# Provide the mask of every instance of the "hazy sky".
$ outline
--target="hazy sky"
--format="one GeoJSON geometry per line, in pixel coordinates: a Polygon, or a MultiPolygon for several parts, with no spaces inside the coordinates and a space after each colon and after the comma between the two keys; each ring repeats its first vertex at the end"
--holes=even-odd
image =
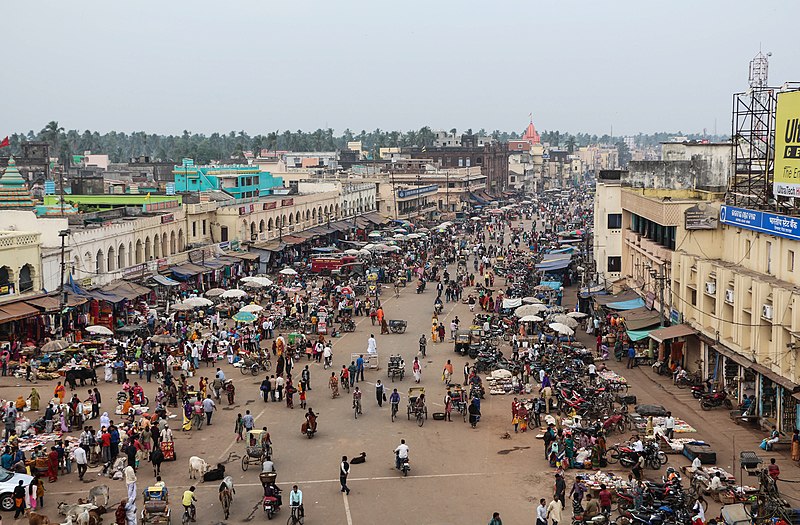
{"type": "Polygon", "coordinates": [[[797,27],[800,8],[798,0],[632,1],[379,0],[227,0],[101,0],[59,1],[7,0],[0,9],[4,61],[0,74],[0,137],[12,132],[41,129],[49,120],[58,120],[64,128],[172,133],[244,130],[254,134],[280,129],[415,129],[425,125],[438,128],[523,130],[531,112],[537,128],[604,133],[626,134],[666,130],[701,131],[730,133],[731,93],[747,88],[748,61],[760,50],[771,51],[770,83],[800,80],[800,49],[797,27]]]}

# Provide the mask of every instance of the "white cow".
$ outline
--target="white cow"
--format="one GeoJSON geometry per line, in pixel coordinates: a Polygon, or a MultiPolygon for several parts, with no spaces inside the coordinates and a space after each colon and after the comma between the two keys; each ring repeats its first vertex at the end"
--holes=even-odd
{"type": "Polygon", "coordinates": [[[197,479],[198,475],[202,478],[203,475],[209,470],[209,466],[207,462],[203,459],[196,456],[192,456],[189,460],[189,469],[190,479],[197,479]]]}

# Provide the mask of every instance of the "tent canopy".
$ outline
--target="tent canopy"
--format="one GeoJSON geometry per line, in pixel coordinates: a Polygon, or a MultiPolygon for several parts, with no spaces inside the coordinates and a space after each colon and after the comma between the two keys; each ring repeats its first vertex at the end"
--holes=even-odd
{"type": "Polygon", "coordinates": [[[637,298],[623,301],[613,302],[607,303],[605,306],[608,308],[616,310],[630,310],[644,306],[645,304],[644,300],[638,297],[637,298]]]}
{"type": "Polygon", "coordinates": [[[697,331],[687,324],[680,324],[652,331],[649,335],[650,338],[660,343],[661,343],[668,339],[693,335],[697,333],[697,331]]]}

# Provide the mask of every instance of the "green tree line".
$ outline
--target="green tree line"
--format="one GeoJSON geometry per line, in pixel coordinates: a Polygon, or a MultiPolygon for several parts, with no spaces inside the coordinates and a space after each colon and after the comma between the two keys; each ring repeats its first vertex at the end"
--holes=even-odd
{"type": "MultiPolygon", "coordinates": [[[[89,151],[99,154],[108,154],[112,162],[126,162],[135,157],[149,156],[152,160],[178,162],[185,157],[193,158],[198,163],[217,161],[227,162],[243,160],[245,151],[257,152],[263,149],[293,151],[332,151],[346,149],[348,141],[361,141],[363,148],[376,158],[380,147],[428,147],[434,145],[435,132],[429,127],[406,131],[377,129],[357,132],[347,129],[337,136],[331,128],[316,130],[312,132],[281,130],[252,135],[244,131],[206,134],[184,131],[179,135],[152,134],[140,131],[129,133],[113,131],[102,134],[96,131],[65,130],[57,121],[50,121],[40,132],[15,133],[10,136],[10,148],[1,152],[20,155],[22,141],[45,141],[51,144],[51,156],[59,158],[63,162],[72,155],[89,151]]],[[[622,138],[603,135],[557,131],[545,131],[541,133],[542,142],[572,151],[576,148],[594,144],[617,145],[622,138]]],[[[680,133],[661,132],[652,134],[640,134],[635,137],[639,147],[654,145],[680,133]]],[[[496,130],[491,132],[482,129],[477,131],[477,135],[490,136],[502,142],[520,138],[522,133],[496,130]]],[[[689,139],[720,140],[724,137],[704,137],[699,134],[688,134],[689,139]]],[[[471,128],[464,133],[472,134],[471,128]]]]}

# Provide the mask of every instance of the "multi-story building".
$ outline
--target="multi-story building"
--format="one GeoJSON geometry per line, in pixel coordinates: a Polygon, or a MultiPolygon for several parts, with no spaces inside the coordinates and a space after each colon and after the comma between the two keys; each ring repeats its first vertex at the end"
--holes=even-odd
{"type": "MultiPolygon", "coordinates": [[[[440,213],[452,213],[461,211],[467,203],[475,202],[481,199],[485,201],[489,196],[485,195],[486,179],[480,167],[444,169],[436,169],[430,164],[414,170],[411,163],[399,163],[395,164],[399,169],[391,172],[388,183],[397,187],[408,188],[414,186],[437,186],[436,196],[430,195],[431,199],[436,205],[435,209],[440,213]]],[[[412,194],[404,191],[410,198],[412,194]]],[[[428,193],[424,194],[428,197],[428,193]]]]}
{"type": "Polygon", "coordinates": [[[486,189],[489,194],[496,196],[501,196],[503,192],[509,190],[509,182],[508,149],[507,145],[494,142],[479,142],[483,145],[477,145],[478,141],[468,141],[462,135],[461,146],[453,147],[404,148],[404,153],[408,153],[412,159],[427,159],[438,169],[480,167],[482,174],[486,176],[486,189]]]}
{"type": "Polygon", "coordinates": [[[619,280],[622,269],[622,217],[621,194],[621,180],[623,172],[615,170],[601,170],[597,179],[594,206],[593,251],[595,262],[596,282],[611,290],[613,283],[619,280]]]}
{"type": "Polygon", "coordinates": [[[41,241],[41,234],[36,232],[14,231],[6,231],[0,230],[0,309],[6,300],[15,300],[40,293],[42,289],[41,241]]]}
{"type": "Polygon", "coordinates": [[[274,177],[268,172],[263,172],[258,166],[248,165],[196,166],[191,159],[184,159],[182,165],[174,166],[173,173],[175,181],[175,191],[185,193],[198,193],[204,191],[223,190],[238,199],[264,197],[270,195],[273,189],[283,187],[283,180],[279,177],[274,177]]]}

